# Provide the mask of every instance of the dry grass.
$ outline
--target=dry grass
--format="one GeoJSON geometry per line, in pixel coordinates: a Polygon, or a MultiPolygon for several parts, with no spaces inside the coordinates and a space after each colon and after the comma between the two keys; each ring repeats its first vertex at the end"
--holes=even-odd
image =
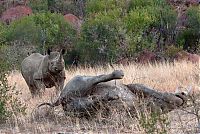
{"type": "MultiPolygon", "coordinates": [[[[69,117],[66,117],[63,112],[61,107],[57,107],[48,113],[48,108],[39,109],[41,110],[36,109],[37,105],[45,101],[49,102],[55,100],[56,96],[54,93],[54,88],[51,89],[47,89],[42,98],[38,97],[32,99],[30,93],[26,84],[19,71],[13,71],[8,78],[10,86],[16,86],[16,89],[23,93],[18,97],[27,105],[27,115],[23,116],[17,115],[14,119],[8,120],[6,124],[0,126],[0,133],[56,133],[60,132],[67,133],[120,133],[144,133],[138,123],[137,119],[131,118],[124,118],[120,113],[113,115],[114,117],[106,120],[102,119],[96,119],[88,121],[88,120],[69,117]]],[[[186,87],[190,85],[193,87],[193,90],[200,90],[198,86],[200,85],[199,80],[199,65],[195,65],[190,63],[182,62],[183,63],[167,64],[161,64],[144,66],[138,65],[133,64],[125,66],[119,65],[114,66],[115,69],[121,69],[125,72],[125,77],[119,81],[125,84],[134,83],[141,83],[158,90],[170,92],[174,92],[178,86],[186,87]]],[[[176,110],[170,113],[169,112],[170,122],[170,128],[169,133],[174,133],[179,134],[186,133],[186,130],[194,130],[196,125],[196,120],[190,120],[194,117],[182,111],[176,110]]],[[[105,73],[110,73],[114,69],[111,67],[104,68],[100,67],[98,68],[79,68],[75,70],[66,70],[67,77],[66,82],[76,75],[95,75],[105,73]]]]}

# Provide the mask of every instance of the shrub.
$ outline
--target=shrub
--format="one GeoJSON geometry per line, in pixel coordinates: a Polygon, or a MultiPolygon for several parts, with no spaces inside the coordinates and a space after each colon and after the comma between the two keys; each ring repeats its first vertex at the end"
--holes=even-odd
{"type": "Polygon", "coordinates": [[[6,40],[7,42],[11,42],[17,40],[19,40],[25,42],[31,42],[33,44],[38,44],[40,40],[40,38],[39,31],[40,31],[39,27],[35,25],[34,20],[32,16],[28,17],[25,17],[19,20],[15,21],[12,23],[11,24],[7,29],[6,36],[6,40]]]}
{"type": "Polygon", "coordinates": [[[87,20],[84,24],[82,28],[82,35],[81,41],[77,49],[81,52],[81,56],[84,62],[86,59],[91,63],[98,61],[101,62],[109,62],[109,60],[116,57],[119,50],[119,31],[118,27],[120,27],[119,23],[116,18],[113,14],[117,16],[119,15],[118,11],[114,11],[110,14],[106,13],[99,13],[93,20],[92,18],[87,20]]]}
{"type": "Polygon", "coordinates": [[[165,57],[170,59],[174,59],[176,54],[182,50],[181,48],[178,48],[172,45],[171,46],[167,46],[167,47],[164,54],[165,57]]]}
{"type": "Polygon", "coordinates": [[[32,9],[34,13],[41,12],[47,12],[48,10],[48,1],[46,0],[33,0],[35,1],[31,1],[30,0],[29,5],[32,9]]]}
{"type": "Polygon", "coordinates": [[[170,123],[167,115],[166,114],[162,114],[162,116],[160,113],[154,112],[147,113],[143,112],[145,113],[141,113],[139,120],[139,122],[140,126],[144,129],[145,133],[150,134],[167,134],[168,132],[169,127],[170,123]]]}
{"type": "Polygon", "coordinates": [[[19,91],[16,91],[15,87],[10,87],[8,84],[7,78],[8,74],[8,71],[11,69],[6,59],[5,60],[5,56],[2,56],[4,51],[4,47],[1,43],[0,48],[0,53],[1,51],[0,58],[0,119],[2,123],[4,121],[9,118],[7,117],[12,117],[14,115],[21,114],[25,114],[26,112],[26,105],[24,104],[16,97],[19,93],[19,91]]]}
{"type": "Polygon", "coordinates": [[[1,44],[5,43],[6,39],[5,40],[6,27],[5,25],[4,27],[4,24],[0,22],[0,44],[1,44]]]}
{"type": "Polygon", "coordinates": [[[187,14],[186,12],[188,19],[187,21],[188,25],[187,23],[187,28],[180,33],[178,37],[177,42],[179,46],[183,47],[183,49],[188,51],[191,52],[198,52],[200,48],[199,48],[200,32],[199,34],[200,28],[200,11],[198,7],[191,7],[187,10],[187,14]]]}
{"type": "Polygon", "coordinates": [[[43,46],[40,47],[61,47],[67,48],[67,46],[72,45],[76,40],[76,33],[75,29],[71,28],[73,27],[65,21],[63,16],[59,14],[51,13],[44,13],[40,14],[37,14],[33,16],[35,24],[40,28],[40,32],[42,44],[43,46]]]}
{"type": "Polygon", "coordinates": [[[175,27],[176,23],[176,14],[171,7],[165,0],[146,0],[148,1],[140,0],[121,1],[109,0],[88,0],[86,6],[86,20],[82,28],[81,42],[79,46],[79,49],[83,55],[84,59],[87,59],[94,62],[99,61],[103,61],[108,62],[116,59],[120,57],[134,56],[136,52],[144,50],[144,49],[159,50],[163,49],[166,44],[173,42],[174,32],[175,27]]]}
{"type": "Polygon", "coordinates": [[[148,49],[150,48],[156,50],[154,49],[161,50],[169,41],[169,43],[173,42],[174,31],[176,24],[176,14],[173,10],[170,5],[167,4],[165,0],[149,0],[145,1],[137,0],[131,0],[130,3],[128,10],[128,14],[125,20],[125,25],[129,35],[131,39],[130,42],[130,48],[131,46],[133,53],[136,49],[136,51],[140,51],[143,49],[148,49]]]}
{"type": "Polygon", "coordinates": [[[73,44],[76,39],[76,33],[74,29],[65,21],[63,16],[59,14],[45,13],[39,13],[34,15],[26,17],[14,22],[9,26],[8,31],[6,34],[7,42],[20,41],[24,42],[28,44],[31,44],[35,46],[40,50],[44,51],[46,47],[58,48],[62,46],[66,47],[65,48],[69,45],[73,44]]]}

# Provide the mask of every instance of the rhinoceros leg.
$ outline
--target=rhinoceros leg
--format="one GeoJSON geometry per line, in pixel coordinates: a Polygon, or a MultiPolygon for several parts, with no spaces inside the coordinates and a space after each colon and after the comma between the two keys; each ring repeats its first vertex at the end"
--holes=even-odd
{"type": "Polygon", "coordinates": [[[43,93],[45,90],[45,86],[43,81],[41,80],[34,80],[35,88],[35,93],[38,94],[43,93]]]}
{"type": "Polygon", "coordinates": [[[59,79],[58,82],[55,83],[56,92],[57,94],[61,91],[63,90],[64,84],[65,79],[63,78],[64,79],[59,79]]]}
{"type": "Polygon", "coordinates": [[[31,85],[29,88],[30,91],[33,99],[35,97],[39,94],[39,92],[36,87],[31,85]]]}

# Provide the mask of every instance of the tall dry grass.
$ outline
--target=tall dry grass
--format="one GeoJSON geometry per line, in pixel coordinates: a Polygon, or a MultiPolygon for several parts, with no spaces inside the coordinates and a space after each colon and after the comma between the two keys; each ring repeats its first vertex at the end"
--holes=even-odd
{"type": "MultiPolygon", "coordinates": [[[[98,119],[90,120],[74,118],[66,116],[64,114],[61,107],[57,107],[52,110],[48,108],[36,109],[37,105],[43,102],[50,102],[56,100],[56,97],[54,88],[47,89],[42,97],[31,98],[31,95],[27,86],[19,71],[12,71],[8,78],[9,85],[14,86],[19,90],[22,94],[18,96],[27,106],[27,115],[23,116],[18,115],[13,118],[9,120],[4,124],[0,126],[0,133],[56,133],[60,132],[67,133],[113,133],[144,133],[138,122],[136,118],[124,118],[120,113],[116,114],[113,118],[105,119],[98,119]]],[[[109,73],[116,69],[120,69],[124,71],[125,75],[123,79],[118,81],[126,84],[135,83],[139,83],[144,84],[149,87],[165,92],[174,92],[177,87],[183,87],[192,86],[195,91],[199,91],[200,81],[199,83],[200,72],[199,65],[185,62],[177,62],[173,64],[166,63],[151,65],[146,65],[144,66],[135,64],[131,64],[126,66],[120,65],[116,65],[113,67],[95,67],[97,68],[88,67],[73,69],[66,70],[66,79],[65,83],[67,83],[70,79],[76,75],[91,75],[91,76],[100,74],[109,73]]],[[[174,112],[169,113],[170,120],[170,124],[169,133],[181,134],[194,129],[196,125],[196,120],[192,120],[193,116],[178,110],[174,112]]]]}

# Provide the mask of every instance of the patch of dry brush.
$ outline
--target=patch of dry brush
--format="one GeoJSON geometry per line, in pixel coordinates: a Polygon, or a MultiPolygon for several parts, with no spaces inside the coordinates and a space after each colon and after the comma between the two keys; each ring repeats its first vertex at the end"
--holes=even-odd
{"type": "MultiPolygon", "coordinates": [[[[10,86],[14,86],[22,93],[19,97],[23,102],[27,104],[27,116],[18,116],[13,119],[8,120],[6,124],[0,126],[0,133],[43,133],[66,132],[71,132],[82,133],[80,132],[95,133],[99,132],[106,133],[115,133],[113,132],[122,133],[145,133],[139,124],[138,118],[130,117],[125,118],[123,112],[115,112],[114,108],[112,116],[113,117],[105,118],[99,114],[97,118],[92,120],[80,119],[73,117],[65,116],[60,106],[50,110],[49,108],[36,109],[36,107],[39,103],[53,101],[56,99],[55,90],[54,88],[50,89],[47,89],[43,96],[32,99],[27,85],[26,84],[19,71],[13,71],[8,78],[10,86]]],[[[126,66],[120,65],[115,65],[114,69],[121,69],[125,72],[125,77],[119,81],[126,84],[135,83],[141,83],[158,90],[170,92],[174,92],[178,87],[183,87],[192,86],[194,91],[198,92],[200,83],[199,80],[199,65],[195,65],[191,63],[181,62],[176,62],[178,63],[170,64],[166,63],[164,64],[146,65],[144,66],[136,64],[131,64],[126,66]]],[[[191,120],[195,117],[187,113],[179,110],[175,110],[169,114],[169,118],[170,124],[168,129],[169,133],[185,133],[188,131],[194,131],[196,124],[196,120],[191,120]]],[[[94,68],[88,67],[73,69],[66,70],[66,78],[65,83],[67,83],[70,79],[76,75],[94,75],[111,72],[113,69],[113,67],[102,67],[94,68]]]]}

